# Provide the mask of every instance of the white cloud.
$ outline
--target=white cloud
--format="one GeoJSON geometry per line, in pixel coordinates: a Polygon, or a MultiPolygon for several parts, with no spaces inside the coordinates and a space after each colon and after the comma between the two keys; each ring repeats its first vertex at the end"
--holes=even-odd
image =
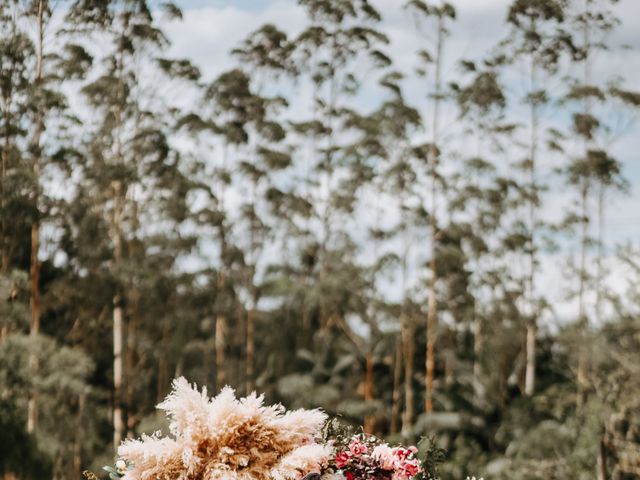
{"type": "Polygon", "coordinates": [[[182,22],[170,22],[164,26],[165,32],[173,44],[169,52],[172,56],[189,58],[200,67],[206,78],[210,79],[234,65],[234,61],[228,53],[234,48],[251,32],[268,23],[272,23],[289,33],[295,33],[303,28],[305,19],[303,10],[288,2],[280,0],[272,3],[264,10],[256,11],[243,9],[237,6],[209,7],[190,9],[185,9],[182,22]]]}

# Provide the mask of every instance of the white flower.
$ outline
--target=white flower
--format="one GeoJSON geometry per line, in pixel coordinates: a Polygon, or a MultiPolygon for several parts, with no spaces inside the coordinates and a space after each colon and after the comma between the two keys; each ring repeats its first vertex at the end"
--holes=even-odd
{"type": "Polygon", "coordinates": [[[121,459],[117,461],[115,465],[117,471],[121,473],[125,471],[127,467],[126,462],[123,460],[121,459]]]}
{"type": "Polygon", "coordinates": [[[395,467],[395,458],[393,454],[393,450],[385,443],[375,447],[372,453],[372,457],[378,462],[381,468],[388,470],[393,470],[395,467]]]}

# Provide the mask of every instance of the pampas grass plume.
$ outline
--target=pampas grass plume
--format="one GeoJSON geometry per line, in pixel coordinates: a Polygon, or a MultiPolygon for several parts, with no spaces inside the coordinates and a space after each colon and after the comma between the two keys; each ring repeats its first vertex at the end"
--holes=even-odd
{"type": "Polygon", "coordinates": [[[119,457],[127,462],[130,467],[124,474],[124,480],[296,480],[313,471],[319,471],[330,455],[332,447],[315,442],[327,417],[320,410],[306,410],[286,411],[281,405],[265,406],[263,397],[254,393],[244,398],[236,398],[234,390],[226,386],[216,397],[209,398],[205,388],[200,391],[181,377],[173,381],[173,390],[157,408],[165,411],[169,419],[170,437],[162,437],[159,433],[123,442],[118,450],[119,457]]]}

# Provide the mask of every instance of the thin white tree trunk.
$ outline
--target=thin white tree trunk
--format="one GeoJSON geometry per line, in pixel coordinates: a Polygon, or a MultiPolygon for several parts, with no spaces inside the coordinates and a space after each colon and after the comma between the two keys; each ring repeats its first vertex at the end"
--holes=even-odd
{"type": "Polygon", "coordinates": [[[401,414],[401,388],[402,366],[402,341],[400,337],[396,342],[395,352],[393,366],[393,380],[392,403],[390,433],[394,434],[398,432],[399,428],[399,422],[401,414]]]}
{"type": "Polygon", "coordinates": [[[114,296],[113,321],[113,371],[114,393],[113,424],[113,440],[114,448],[116,451],[124,436],[124,414],[122,404],[123,364],[123,313],[122,300],[119,293],[114,296]]]}
{"type": "MultiPolygon", "coordinates": [[[[527,293],[525,301],[527,306],[526,345],[526,360],[524,393],[528,396],[532,396],[535,390],[536,372],[536,348],[537,318],[538,312],[535,287],[536,271],[536,228],[537,172],[538,128],[539,128],[538,111],[536,100],[532,98],[530,108],[530,152],[529,175],[530,197],[528,201],[529,209],[529,226],[530,230],[529,247],[529,269],[527,283],[527,293]]],[[[537,68],[536,59],[531,57],[530,78],[531,93],[535,95],[537,91],[537,68]]]]}
{"type": "Polygon", "coordinates": [[[440,114],[439,114],[441,90],[441,69],[443,45],[445,32],[443,18],[441,14],[438,18],[437,45],[435,72],[435,95],[432,116],[432,142],[430,151],[431,187],[430,195],[431,207],[430,217],[431,235],[431,247],[429,291],[426,334],[427,340],[425,367],[425,410],[428,414],[433,411],[433,399],[435,368],[435,345],[437,330],[437,298],[436,294],[437,278],[437,243],[439,234],[437,220],[437,170],[440,114]]]}
{"type": "MultiPolygon", "coordinates": [[[[39,334],[41,313],[40,296],[40,265],[38,257],[40,240],[40,228],[39,219],[35,218],[31,228],[30,278],[31,282],[30,301],[31,312],[30,333],[31,338],[35,340],[39,334]]],[[[43,45],[43,38],[44,26],[43,21],[45,0],[39,0],[37,9],[36,26],[37,35],[36,50],[36,64],[34,84],[39,85],[42,79],[43,45]]],[[[31,147],[35,151],[32,166],[34,177],[38,180],[40,176],[40,141],[43,128],[44,114],[40,106],[36,114],[35,129],[31,147]]],[[[32,434],[37,428],[38,411],[37,404],[37,392],[32,390],[28,403],[27,431],[32,434]]],[[[33,376],[37,375],[38,367],[37,357],[32,353],[30,363],[33,376]]],[[[38,198],[37,189],[34,193],[34,200],[37,210],[38,198]]]]}
{"type": "MultiPolygon", "coordinates": [[[[216,377],[216,386],[218,390],[225,386],[226,382],[225,361],[225,348],[226,342],[225,338],[227,329],[227,323],[225,314],[221,311],[216,315],[215,326],[215,355],[216,377]]],[[[218,289],[219,295],[224,295],[225,279],[224,273],[220,272],[218,275],[218,289]]]]}
{"type": "MultiPolygon", "coordinates": [[[[584,178],[581,188],[582,226],[581,231],[579,277],[578,307],[580,334],[586,335],[589,325],[586,310],[585,301],[587,274],[587,259],[589,216],[588,203],[590,182],[588,178],[584,178]]],[[[583,26],[583,37],[585,53],[584,62],[583,82],[585,86],[589,86],[591,82],[590,47],[590,12],[589,8],[590,0],[584,0],[584,12],[585,20],[583,26]]],[[[587,357],[588,353],[582,340],[579,349],[579,359],[577,377],[577,406],[581,407],[585,400],[587,384],[587,357]]],[[[584,102],[585,115],[590,115],[592,109],[590,97],[586,95],[584,102]]],[[[585,137],[583,146],[585,159],[587,158],[591,142],[585,137]]]]}
{"type": "Polygon", "coordinates": [[[595,316],[596,325],[601,325],[602,315],[603,287],[604,267],[603,268],[604,245],[605,201],[606,187],[604,183],[600,181],[598,193],[598,209],[597,213],[598,217],[597,246],[596,275],[596,293],[595,316]]]}

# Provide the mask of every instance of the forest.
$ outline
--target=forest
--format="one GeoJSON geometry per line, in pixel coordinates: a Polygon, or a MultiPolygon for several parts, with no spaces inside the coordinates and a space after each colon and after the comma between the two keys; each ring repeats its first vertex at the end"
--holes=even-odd
{"type": "Polygon", "coordinates": [[[187,4],[142,0],[0,0],[0,479],[72,480],[113,462],[115,448],[123,439],[167,428],[155,408],[179,375],[215,393],[227,384],[243,395],[255,390],[289,408],[321,407],[330,415],[391,441],[434,442],[443,452],[438,474],[445,480],[480,474],[486,479],[640,479],[640,244],[609,231],[616,198],[633,198],[633,170],[621,142],[633,142],[632,154],[638,152],[639,79],[623,71],[596,67],[600,59],[632,51],[635,45],[620,45],[615,36],[622,23],[617,0],[505,0],[494,45],[469,59],[452,49],[459,17],[455,0],[291,0],[290,9],[304,12],[305,24],[296,31],[285,18],[248,32],[227,55],[230,67],[212,77],[193,59],[173,56],[167,28],[184,20],[187,4]],[[383,14],[392,8],[403,21],[401,31],[410,38],[411,65],[397,61],[383,14]]]}

